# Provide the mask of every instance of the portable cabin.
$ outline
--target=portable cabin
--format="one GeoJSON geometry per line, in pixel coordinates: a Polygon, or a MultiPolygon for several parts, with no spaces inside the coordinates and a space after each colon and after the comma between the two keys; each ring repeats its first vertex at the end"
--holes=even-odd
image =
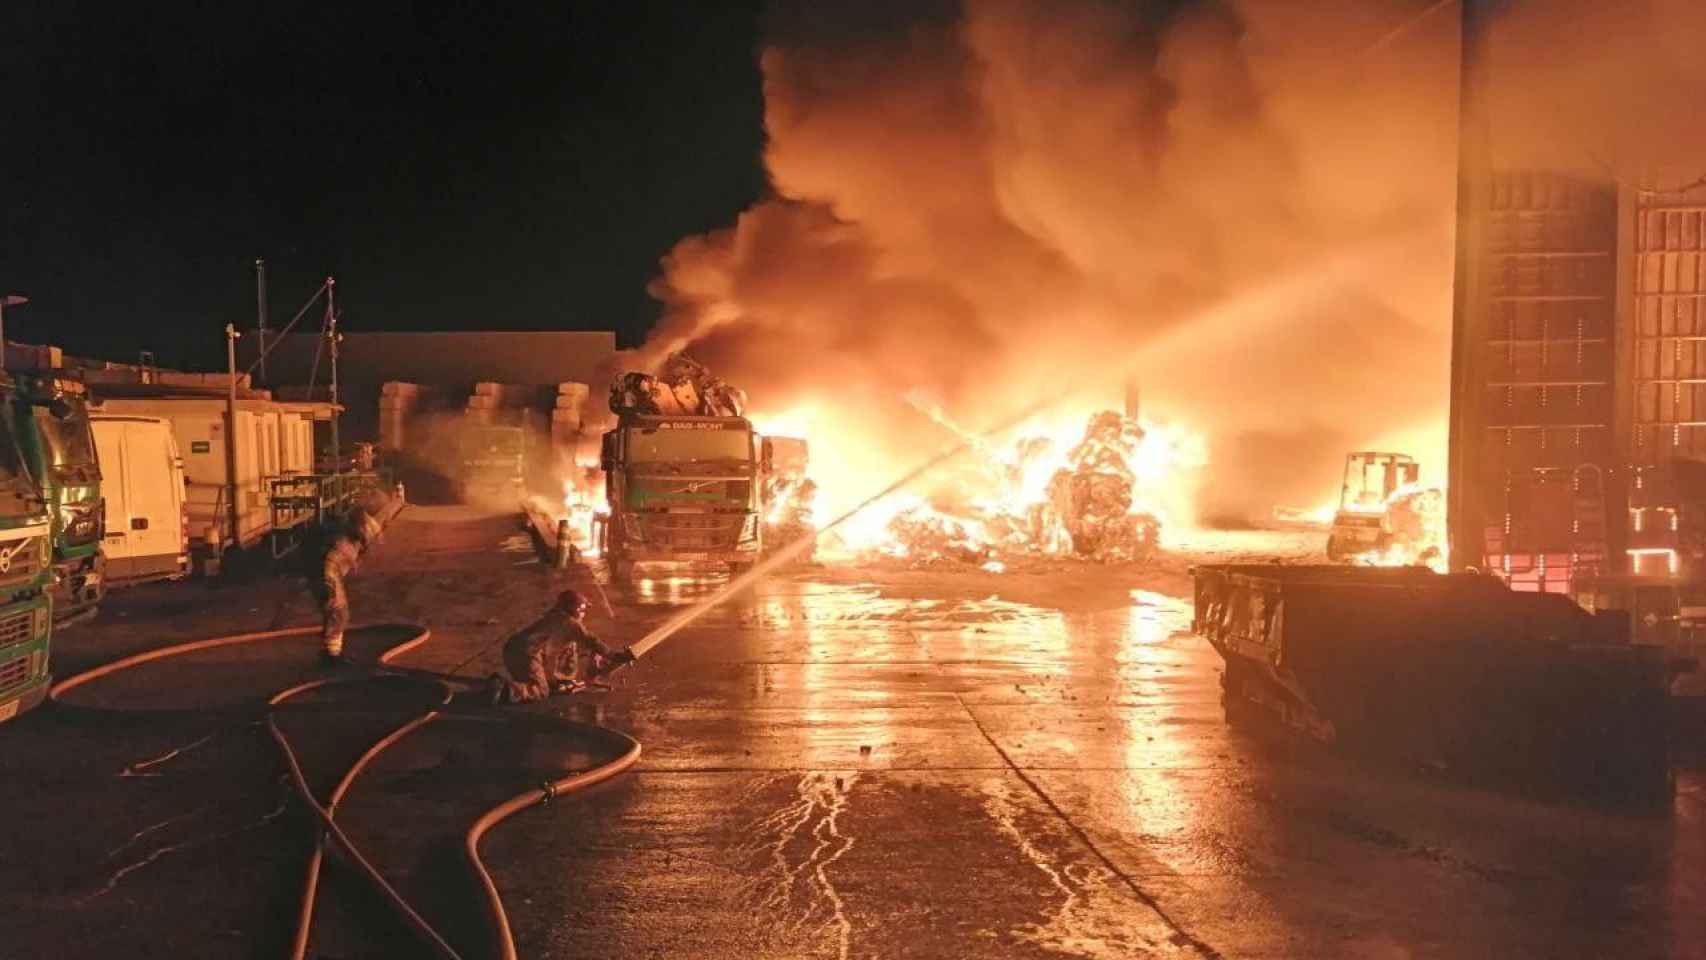
{"type": "Polygon", "coordinates": [[[101,387],[91,410],[104,415],[156,417],[169,423],[184,465],[185,501],[191,550],[203,572],[214,572],[225,549],[252,547],[274,530],[273,480],[311,473],[313,420],[331,417],[332,405],[321,403],[281,403],[258,391],[237,400],[231,449],[227,448],[226,427],[227,400],[222,392],[189,388],[101,387]]]}

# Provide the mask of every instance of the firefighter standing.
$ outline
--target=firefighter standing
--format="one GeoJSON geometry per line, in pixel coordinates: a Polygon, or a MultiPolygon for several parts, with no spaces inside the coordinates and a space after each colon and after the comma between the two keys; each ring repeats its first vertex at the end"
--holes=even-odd
{"type": "Polygon", "coordinates": [[[613,650],[585,628],[583,618],[589,606],[587,599],[576,591],[567,589],[544,615],[512,636],[505,644],[503,658],[511,679],[495,672],[488,679],[487,692],[492,704],[533,702],[544,699],[554,693],[572,690],[579,685],[579,658],[583,651],[595,656],[596,671],[603,672],[635,660],[630,650],[613,650]]]}
{"type": "Polygon", "coordinates": [[[368,512],[357,509],[339,527],[324,553],[319,568],[310,574],[310,587],[322,611],[322,657],[332,663],[342,660],[344,634],[350,618],[348,600],[344,581],[355,569],[367,549],[379,541],[381,529],[379,522],[368,512]]]}

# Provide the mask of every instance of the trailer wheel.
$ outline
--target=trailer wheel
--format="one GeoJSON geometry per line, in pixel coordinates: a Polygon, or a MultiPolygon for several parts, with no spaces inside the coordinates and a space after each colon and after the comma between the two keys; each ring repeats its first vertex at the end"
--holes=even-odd
{"type": "Polygon", "coordinates": [[[731,578],[736,578],[748,572],[754,568],[755,564],[749,561],[731,562],[727,564],[729,574],[731,578]]]}
{"type": "Polygon", "coordinates": [[[1333,536],[1329,536],[1326,545],[1326,556],[1331,561],[1337,561],[1341,559],[1341,555],[1338,544],[1337,538],[1333,536]]]}

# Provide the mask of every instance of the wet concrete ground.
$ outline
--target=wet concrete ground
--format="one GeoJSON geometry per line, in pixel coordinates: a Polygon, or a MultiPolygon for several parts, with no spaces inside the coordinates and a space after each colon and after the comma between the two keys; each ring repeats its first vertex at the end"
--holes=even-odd
{"type": "MultiPolygon", "coordinates": [[[[1224,726],[1218,702],[1218,657],[1186,629],[1182,563],[1145,568],[1000,577],[823,569],[776,577],[708,615],[631,670],[615,692],[495,711],[461,705],[390,750],[354,787],[339,817],[347,832],[466,956],[481,956],[487,939],[455,847],[478,812],[539,781],[596,762],[612,750],[575,721],[610,724],[645,743],[641,766],[620,780],[518,815],[483,845],[525,957],[1706,957],[1706,800],[1697,771],[1684,768],[1673,808],[1657,814],[1527,798],[1254,740],[1224,726]]],[[[285,801],[276,757],[255,726],[255,700],[316,668],[311,641],[293,641],[145,668],[0,728],[5,846],[0,849],[0,911],[34,920],[11,928],[0,956],[278,956],[289,930],[307,829],[285,801]]],[[[594,586],[586,572],[554,573],[537,564],[511,521],[442,508],[410,508],[352,588],[357,623],[422,622],[435,637],[402,662],[418,671],[482,676],[498,663],[493,642],[537,613],[561,585],[594,586]]],[[[265,581],[213,592],[195,584],[150,588],[117,597],[101,620],[59,640],[60,673],[174,639],[309,621],[309,604],[294,584],[265,581]]],[[[422,676],[377,683],[355,680],[291,710],[284,723],[317,784],[329,783],[364,744],[421,707],[422,676]]],[[[328,957],[425,955],[336,868],[321,895],[312,952],[328,957]]],[[[595,631],[624,644],[717,584],[685,577],[644,582],[589,618],[595,631]]],[[[407,633],[377,627],[361,634],[368,655],[407,633]]]]}

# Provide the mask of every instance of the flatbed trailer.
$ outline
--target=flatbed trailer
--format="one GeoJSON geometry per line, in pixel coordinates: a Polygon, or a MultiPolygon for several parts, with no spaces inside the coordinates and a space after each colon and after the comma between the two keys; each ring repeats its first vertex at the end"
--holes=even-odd
{"type": "Polygon", "coordinates": [[[1253,564],[1196,567],[1194,629],[1214,646],[1227,664],[1221,683],[1228,719],[1276,728],[1365,754],[1404,758],[1423,765],[1505,780],[1551,781],[1596,792],[1668,797],[1671,783],[1666,709],[1667,661],[1661,650],[1627,643],[1626,619],[1592,615],[1561,595],[1512,591],[1494,578],[1477,574],[1436,574],[1426,568],[1253,564]]]}

